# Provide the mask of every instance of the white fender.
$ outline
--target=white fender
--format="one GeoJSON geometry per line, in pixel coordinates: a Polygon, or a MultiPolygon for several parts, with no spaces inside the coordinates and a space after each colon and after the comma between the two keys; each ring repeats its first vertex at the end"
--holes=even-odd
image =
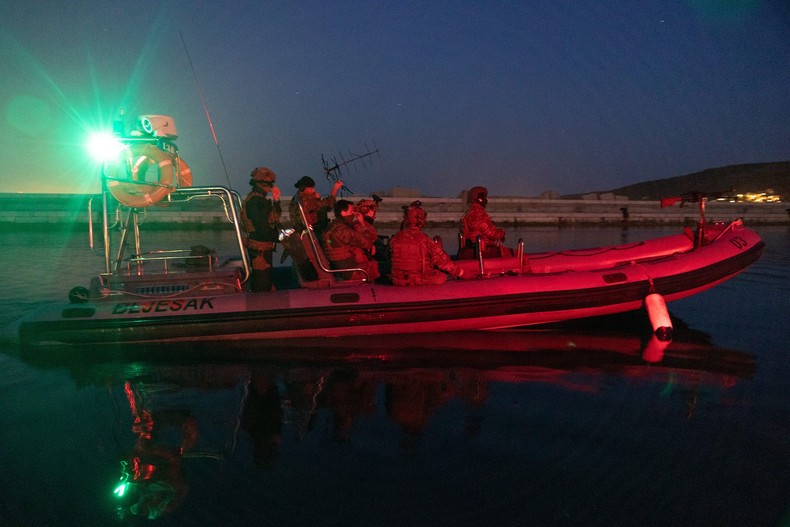
{"type": "Polygon", "coordinates": [[[671,321],[664,298],[660,294],[652,293],[645,298],[645,306],[655,335],[661,340],[671,340],[673,329],[671,321]]]}

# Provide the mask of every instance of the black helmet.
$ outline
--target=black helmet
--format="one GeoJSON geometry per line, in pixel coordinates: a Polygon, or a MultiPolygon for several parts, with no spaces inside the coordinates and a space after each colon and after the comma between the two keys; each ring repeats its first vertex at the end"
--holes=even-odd
{"type": "Polygon", "coordinates": [[[470,189],[468,195],[467,199],[470,204],[476,202],[482,204],[483,201],[487,201],[488,192],[486,188],[481,186],[475,186],[470,189]]]}
{"type": "Polygon", "coordinates": [[[250,185],[260,184],[272,186],[276,180],[276,174],[270,169],[266,167],[256,167],[252,172],[250,178],[250,185]]]}
{"type": "Polygon", "coordinates": [[[416,227],[421,230],[425,226],[427,214],[421,206],[412,204],[405,212],[404,217],[404,227],[416,227]]]}
{"type": "Polygon", "coordinates": [[[294,186],[300,191],[302,191],[306,188],[311,187],[315,187],[316,183],[312,178],[308,176],[304,176],[297,181],[294,186]]]}

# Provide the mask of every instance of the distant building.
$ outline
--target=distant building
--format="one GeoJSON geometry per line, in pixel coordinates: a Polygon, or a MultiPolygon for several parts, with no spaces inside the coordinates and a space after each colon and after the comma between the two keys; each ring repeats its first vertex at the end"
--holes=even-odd
{"type": "Polygon", "coordinates": [[[595,200],[618,201],[628,201],[628,197],[624,196],[617,195],[612,192],[595,192],[593,193],[584,194],[580,197],[584,200],[595,200]]]}
{"type": "Polygon", "coordinates": [[[389,190],[385,191],[377,191],[374,193],[384,197],[411,198],[415,198],[424,197],[420,190],[401,187],[393,187],[389,190]]]}
{"type": "Polygon", "coordinates": [[[542,199],[559,199],[561,198],[560,194],[555,191],[551,190],[547,190],[540,194],[539,198],[542,199]]]}

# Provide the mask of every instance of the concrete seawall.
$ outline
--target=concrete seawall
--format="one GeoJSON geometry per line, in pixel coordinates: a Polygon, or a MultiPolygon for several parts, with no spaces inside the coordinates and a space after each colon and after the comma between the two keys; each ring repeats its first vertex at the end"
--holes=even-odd
{"type": "MultiPolygon", "coordinates": [[[[617,225],[627,222],[636,225],[693,225],[699,218],[699,204],[689,203],[662,208],[658,201],[509,198],[491,197],[487,208],[494,221],[502,226],[525,225],[555,225],[559,226],[612,224],[617,225]]],[[[89,206],[92,196],[73,194],[16,194],[2,193],[0,197],[0,227],[71,225],[87,223],[89,206]]],[[[747,225],[790,225],[790,209],[786,203],[735,203],[712,201],[706,204],[706,218],[710,221],[742,218],[747,225]]],[[[199,203],[197,212],[181,213],[181,205],[163,202],[146,210],[146,222],[150,224],[193,224],[207,226],[220,226],[228,222],[216,204],[199,203]]],[[[438,198],[424,197],[419,198],[428,214],[428,224],[446,226],[457,225],[466,210],[466,203],[458,198],[438,198]]],[[[415,198],[385,197],[379,209],[378,222],[382,227],[399,225],[404,207],[409,205],[415,198]]],[[[97,197],[92,203],[94,221],[98,221],[102,201],[97,197]]],[[[283,196],[283,207],[285,211],[291,196],[283,196]]],[[[286,211],[282,222],[288,224],[286,211]]]]}

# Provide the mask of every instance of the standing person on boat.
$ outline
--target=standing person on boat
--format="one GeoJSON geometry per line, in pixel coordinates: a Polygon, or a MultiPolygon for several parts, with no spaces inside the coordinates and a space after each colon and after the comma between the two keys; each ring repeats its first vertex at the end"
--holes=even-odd
{"type": "Polygon", "coordinates": [[[241,213],[243,224],[248,234],[247,245],[252,268],[250,283],[250,291],[271,291],[273,287],[272,272],[273,253],[279,234],[278,227],[281,215],[280,190],[274,184],[276,180],[276,174],[270,169],[266,167],[259,167],[252,170],[250,182],[252,190],[244,200],[241,213]],[[267,196],[271,192],[271,199],[267,196]]]}
{"type": "Polygon", "coordinates": [[[505,231],[495,225],[490,216],[485,209],[488,202],[487,198],[488,192],[486,188],[481,186],[475,186],[469,190],[467,198],[468,204],[468,209],[461,221],[461,228],[464,241],[464,245],[459,252],[458,259],[470,259],[475,257],[475,244],[479,236],[483,249],[483,257],[498,257],[511,256],[513,252],[502,244],[505,238],[505,231]]]}
{"type": "MultiPolygon", "coordinates": [[[[329,223],[328,212],[332,210],[336,201],[336,195],[343,185],[342,181],[335,182],[329,196],[322,198],[315,188],[316,184],[310,176],[304,176],[297,181],[294,186],[298,191],[297,196],[302,205],[307,220],[320,240],[329,223]]],[[[289,216],[295,230],[299,232],[305,227],[300,214],[296,197],[289,204],[289,216]]]]}
{"type": "MultiPolygon", "coordinates": [[[[380,276],[377,262],[369,256],[372,247],[377,239],[377,234],[375,228],[364,220],[363,216],[349,200],[338,200],[334,207],[335,218],[323,236],[323,243],[329,259],[336,269],[349,268],[361,268],[367,270],[369,280],[374,280],[380,276]]],[[[363,279],[362,273],[356,272],[352,273],[340,273],[340,279],[363,279]]]]}
{"type": "Polygon", "coordinates": [[[427,214],[421,206],[412,204],[407,210],[404,216],[403,229],[397,232],[390,241],[391,261],[392,269],[390,275],[391,280],[394,285],[405,286],[411,286],[431,284],[441,284],[445,282],[448,274],[453,277],[459,277],[463,275],[463,270],[456,265],[442,248],[426,234],[422,230],[426,222],[427,214]]]}

